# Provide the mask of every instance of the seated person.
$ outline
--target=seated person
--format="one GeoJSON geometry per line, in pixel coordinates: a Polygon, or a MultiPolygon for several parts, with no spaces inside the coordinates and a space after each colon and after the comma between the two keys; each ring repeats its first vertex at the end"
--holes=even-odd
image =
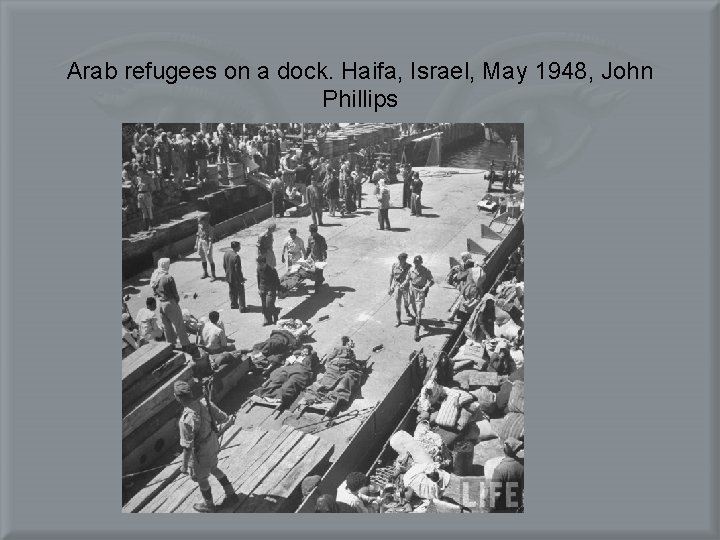
{"type": "Polygon", "coordinates": [[[319,362],[316,353],[314,353],[311,345],[304,345],[301,350],[297,351],[286,360],[285,365],[274,370],[267,381],[257,390],[257,395],[267,400],[277,402],[283,407],[288,407],[312,381],[319,362]]]}
{"type": "Polygon", "coordinates": [[[186,308],[182,310],[183,322],[188,333],[188,334],[197,335],[201,330],[203,325],[201,323],[193,314],[186,308]]]}
{"type": "Polygon", "coordinates": [[[447,282],[451,285],[460,288],[469,274],[469,270],[475,266],[475,264],[470,253],[464,251],[461,255],[461,261],[456,265],[452,267],[449,274],[448,273],[447,282]]]}
{"type": "Polygon", "coordinates": [[[450,474],[440,469],[436,463],[421,463],[413,465],[404,475],[403,482],[406,488],[406,497],[409,501],[414,494],[424,500],[436,500],[441,498],[443,492],[447,487],[450,481],[450,474]]]}
{"type": "Polygon", "coordinates": [[[224,324],[220,321],[220,317],[218,311],[210,311],[208,318],[202,328],[201,334],[203,346],[209,354],[216,354],[227,351],[228,345],[224,324]]]}
{"type": "Polygon", "coordinates": [[[138,341],[137,329],[132,317],[127,313],[122,314],[122,358],[124,358],[139,348],[140,344],[138,341]]]}
{"type": "Polygon", "coordinates": [[[146,297],[146,307],[141,309],[136,316],[138,322],[140,339],[143,344],[163,340],[164,332],[158,321],[156,313],[157,305],[155,297],[146,297]]]}
{"type": "Polygon", "coordinates": [[[335,405],[331,413],[350,402],[352,396],[360,387],[365,363],[357,360],[353,351],[354,343],[346,336],[342,336],[341,341],[341,346],[335,348],[325,361],[325,371],[320,379],[308,389],[313,393],[329,400],[335,401],[335,405]]]}
{"type": "Polygon", "coordinates": [[[380,498],[369,494],[367,488],[371,485],[366,475],[360,472],[350,472],[343,483],[337,488],[336,502],[342,512],[371,513],[378,513],[379,509],[380,498]]]}

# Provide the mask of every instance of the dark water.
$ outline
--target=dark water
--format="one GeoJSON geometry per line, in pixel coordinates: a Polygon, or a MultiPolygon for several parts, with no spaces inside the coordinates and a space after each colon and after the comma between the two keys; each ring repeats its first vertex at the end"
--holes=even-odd
{"type": "MultiPolygon", "coordinates": [[[[510,145],[503,143],[492,143],[484,140],[462,144],[446,152],[440,157],[442,158],[441,165],[448,167],[468,168],[489,170],[491,161],[495,160],[496,167],[502,168],[503,161],[510,161],[510,145]]],[[[520,158],[523,156],[522,149],[519,149],[520,158]]]]}

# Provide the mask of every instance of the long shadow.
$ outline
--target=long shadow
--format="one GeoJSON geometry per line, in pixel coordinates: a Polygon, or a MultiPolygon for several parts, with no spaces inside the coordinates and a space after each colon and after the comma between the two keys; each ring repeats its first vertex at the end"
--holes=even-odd
{"type": "Polygon", "coordinates": [[[405,227],[393,227],[389,229],[392,232],[408,232],[412,229],[405,227]]]}
{"type": "Polygon", "coordinates": [[[419,217],[432,218],[437,218],[441,217],[437,214],[431,213],[424,213],[419,216],[419,217]]]}
{"type": "Polygon", "coordinates": [[[331,227],[342,226],[342,224],[340,223],[324,223],[321,225],[318,226],[321,227],[331,227]]]}
{"type": "Polygon", "coordinates": [[[125,286],[127,287],[123,287],[123,295],[128,294],[136,294],[140,292],[140,289],[137,288],[133,286],[125,286]]]}
{"type": "Polygon", "coordinates": [[[320,292],[312,294],[303,302],[288,312],[283,314],[283,318],[288,318],[304,320],[308,320],[324,307],[326,307],[349,292],[355,292],[354,288],[343,286],[320,286],[320,292]]]}
{"type": "Polygon", "coordinates": [[[366,216],[371,215],[372,215],[373,212],[367,211],[361,211],[359,210],[354,213],[359,214],[366,216]]]}

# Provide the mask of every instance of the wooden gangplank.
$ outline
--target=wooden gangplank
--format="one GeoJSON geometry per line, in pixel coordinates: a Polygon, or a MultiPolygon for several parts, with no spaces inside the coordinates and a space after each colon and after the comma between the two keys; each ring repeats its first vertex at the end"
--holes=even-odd
{"type": "MultiPolygon", "coordinates": [[[[228,513],[269,513],[287,510],[286,502],[297,495],[302,480],[309,475],[324,472],[333,450],[333,444],[322,440],[316,436],[285,426],[279,430],[243,429],[238,426],[232,426],[223,434],[218,466],[229,478],[239,496],[239,502],[231,507],[220,507],[225,494],[216,479],[211,476],[210,481],[214,498],[219,512],[228,513]]],[[[193,504],[202,500],[198,485],[187,476],[179,473],[179,457],[153,479],[123,507],[123,513],[194,513],[193,504]]]]}

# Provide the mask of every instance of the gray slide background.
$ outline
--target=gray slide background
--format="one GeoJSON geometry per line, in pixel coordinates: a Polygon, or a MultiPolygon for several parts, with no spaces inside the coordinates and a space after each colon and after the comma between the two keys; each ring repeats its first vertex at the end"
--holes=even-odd
{"type": "Polygon", "coordinates": [[[670,2],[265,3],[2,2],[2,183],[1,200],[2,360],[2,534],[9,538],[364,537],[446,538],[450,536],[554,537],[601,536],[717,536],[717,204],[717,2],[670,2]],[[527,172],[527,335],[529,395],[526,514],[522,516],[429,516],[373,518],[345,516],[140,516],[121,515],[118,332],[120,269],[120,123],[131,121],[364,121],[525,122],[527,172]],[[64,77],[70,60],[99,63],[270,64],[286,59],[299,63],[385,60],[407,73],[410,60],[432,63],[492,60],[533,65],[542,60],[585,60],[595,73],[595,83],[524,83],[404,83],[220,82],[199,83],[67,82],[64,77]],[[400,106],[385,113],[321,108],[322,88],[397,90],[400,106]],[[598,75],[609,60],[648,63],[655,68],[655,81],[600,82],[598,75]]]}

